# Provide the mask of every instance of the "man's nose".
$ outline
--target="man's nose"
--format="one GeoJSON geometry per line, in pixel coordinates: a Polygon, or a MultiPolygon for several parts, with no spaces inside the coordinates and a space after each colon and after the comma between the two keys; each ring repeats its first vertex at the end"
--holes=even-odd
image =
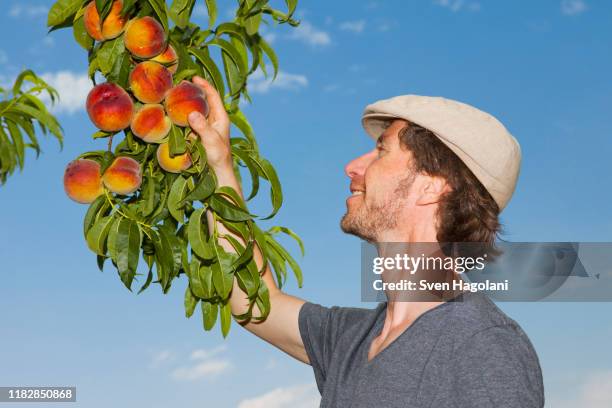
{"type": "Polygon", "coordinates": [[[356,158],[348,163],[345,167],[345,174],[351,179],[357,176],[363,176],[366,170],[371,163],[375,159],[376,151],[371,151],[361,156],[356,158]]]}

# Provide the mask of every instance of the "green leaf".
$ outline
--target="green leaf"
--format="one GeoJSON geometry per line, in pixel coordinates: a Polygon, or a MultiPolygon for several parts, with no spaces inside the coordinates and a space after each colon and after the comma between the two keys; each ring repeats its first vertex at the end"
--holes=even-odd
{"type": "Polygon", "coordinates": [[[84,0],[58,0],[52,6],[49,11],[47,19],[47,26],[50,27],[58,26],[63,24],[70,20],[77,12],[84,2],[84,0]]]}
{"type": "Polygon", "coordinates": [[[108,15],[110,12],[112,5],[112,0],[95,0],[96,6],[97,11],[99,15],[100,21],[104,21],[104,20],[108,15]]]}
{"type": "Polygon", "coordinates": [[[185,205],[183,199],[187,193],[187,191],[193,188],[193,181],[191,177],[187,179],[182,176],[178,176],[172,185],[168,198],[167,206],[170,213],[178,222],[184,222],[184,209],[185,205]]]}
{"type": "Polygon", "coordinates": [[[303,242],[301,238],[292,230],[286,227],[278,226],[274,226],[268,230],[268,233],[274,235],[280,232],[282,232],[293,238],[298,244],[300,248],[301,252],[301,255],[304,256],[305,252],[305,250],[303,242]]]}
{"type": "Polygon", "coordinates": [[[189,49],[189,53],[195,56],[197,60],[199,60],[210,77],[213,85],[222,97],[225,95],[225,88],[222,75],[218,68],[216,64],[209,55],[204,51],[193,47],[189,49]]]}
{"type": "Polygon", "coordinates": [[[123,34],[115,39],[103,42],[100,48],[97,53],[97,59],[100,70],[104,76],[105,75],[109,74],[115,65],[117,60],[120,58],[125,51],[125,47],[123,39],[123,34]]]}
{"type": "Polygon", "coordinates": [[[117,243],[117,266],[120,277],[125,286],[130,290],[132,282],[135,276],[140,256],[140,247],[142,239],[142,234],[138,223],[133,220],[126,218],[122,218],[118,226],[117,243]]]}
{"type": "Polygon", "coordinates": [[[165,0],[148,0],[149,3],[154,10],[156,14],[166,33],[169,31],[168,22],[166,3],[165,0]]]}
{"type": "Polygon", "coordinates": [[[199,301],[199,299],[194,296],[191,290],[189,285],[187,285],[184,299],[185,315],[188,319],[189,318],[193,315],[195,308],[197,305],[199,301]]]}
{"type": "Polygon", "coordinates": [[[153,274],[152,269],[149,269],[146,281],[145,282],[141,288],[139,289],[138,294],[142,293],[145,289],[146,290],[152,281],[153,277],[153,274]]]}
{"type": "Polygon", "coordinates": [[[238,255],[220,251],[218,254],[218,262],[211,264],[213,285],[218,295],[223,299],[227,299],[231,291],[233,282],[233,264],[238,255]]]}
{"type": "Polygon", "coordinates": [[[93,47],[94,42],[93,38],[89,35],[85,29],[84,18],[80,17],[74,22],[73,29],[73,35],[78,44],[88,51],[93,47]]]}
{"type": "Polygon", "coordinates": [[[155,255],[157,263],[157,267],[158,279],[161,284],[163,292],[165,293],[169,290],[172,278],[175,274],[175,261],[173,251],[173,247],[169,235],[164,228],[158,228],[157,233],[158,239],[154,240],[155,251],[155,255]]]}
{"type": "Polygon", "coordinates": [[[213,28],[217,18],[217,9],[216,0],[205,0],[206,5],[208,12],[208,21],[209,19],[208,29],[212,29],[213,28]]]}
{"type": "Polygon", "coordinates": [[[301,269],[299,265],[294,259],[272,236],[268,235],[265,237],[271,251],[267,253],[271,255],[275,252],[285,261],[287,261],[294,273],[298,282],[298,286],[302,288],[303,281],[303,277],[301,269]]]}
{"type": "Polygon", "coordinates": [[[206,199],[211,196],[214,192],[216,187],[216,181],[214,175],[211,171],[207,171],[201,178],[199,182],[196,186],[182,201],[194,201],[198,200],[202,201],[206,199]]]}
{"type": "Polygon", "coordinates": [[[216,193],[210,197],[209,202],[210,207],[218,214],[223,218],[232,221],[244,221],[249,220],[255,217],[255,216],[249,213],[228,200],[221,194],[216,194],[216,193]]]}
{"type": "Polygon", "coordinates": [[[221,328],[222,334],[224,338],[228,335],[231,325],[232,317],[231,310],[231,306],[229,301],[221,305],[220,319],[221,321],[221,328]]]}
{"type": "Polygon", "coordinates": [[[204,229],[207,224],[205,220],[206,215],[204,207],[196,210],[191,215],[187,227],[188,240],[193,251],[199,256],[204,259],[213,259],[215,256],[214,251],[208,239],[208,236],[204,229]]]}
{"type": "Polygon", "coordinates": [[[173,124],[169,133],[169,148],[170,156],[173,157],[177,155],[183,154],[187,151],[186,141],[183,133],[181,129],[177,126],[173,124]]]}
{"type": "Polygon", "coordinates": [[[207,301],[202,301],[201,306],[203,318],[203,326],[206,331],[210,331],[214,326],[216,322],[218,313],[218,305],[211,303],[207,301]]]}
{"type": "Polygon", "coordinates": [[[259,168],[265,179],[267,179],[270,183],[271,191],[270,189],[271,198],[273,209],[272,213],[266,217],[261,219],[270,219],[277,213],[281,206],[283,201],[282,188],[276,172],[274,168],[268,160],[262,158],[254,159],[254,161],[259,168]]]}
{"type": "Polygon", "coordinates": [[[172,20],[179,28],[183,29],[188,25],[189,21],[195,2],[195,0],[173,0],[169,10],[169,15],[172,20]]]}
{"type": "Polygon", "coordinates": [[[273,79],[275,79],[278,73],[279,67],[278,56],[277,58],[276,54],[273,49],[266,40],[262,37],[258,35],[257,38],[257,43],[259,46],[268,57],[273,65],[274,71],[273,79]]]}
{"type": "Polygon", "coordinates": [[[106,253],[106,242],[108,233],[111,225],[114,220],[114,215],[108,215],[110,216],[105,216],[96,221],[87,233],[86,240],[89,248],[94,252],[99,255],[104,256],[106,253]]]}

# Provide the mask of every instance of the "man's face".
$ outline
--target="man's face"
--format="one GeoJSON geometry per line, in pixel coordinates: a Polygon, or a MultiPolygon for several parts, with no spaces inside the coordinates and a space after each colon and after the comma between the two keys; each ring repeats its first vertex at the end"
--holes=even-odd
{"type": "Polygon", "coordinates": [[[347,211],[341,221],[341,227],[344,232],[355,235],[367,241],[373,242],[380,241],[387,231],[395,229],[403,213],[409,211],[414,204],[410,193],[415,177],[411,164],[411,153],[406,149],[401,148],[398,132],[409,124],[403,120],[395,120],[383,133],[378,140],[375,149],[353,160],[344,168],[351,181],[350,185],[351,195],[347,200],[347,211]]]}

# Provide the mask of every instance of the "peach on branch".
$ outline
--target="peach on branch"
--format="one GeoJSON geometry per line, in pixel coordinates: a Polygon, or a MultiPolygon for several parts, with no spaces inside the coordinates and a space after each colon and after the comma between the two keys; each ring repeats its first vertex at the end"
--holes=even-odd
{"type": "Polygon", "coordinates": [[[188,81],[183,81],[174,87],[166,94],[165,105],[168,115],[174,124],[181,126],[188,126],[188,116],[191,112],[196,111],[207,117],[209,109],[204,91],[198,86],[188,81]]]}
{"type": "Polygon", "coordinates": [[[172,124],[165,111],[162,105],[158,104],[145,104],[138,110],[134,116],[131,124],[131,128],[134,135],[147,142],[151,143],[155,143],[160,141],[167,135],[171,128],[172,124]]]}
{"type": "Polygon", "coordinates": [[[78,159],[69,163],[65,169],[64,180],[64,189],[69,198],[79,203],[90,203],[103,193],[103,189],[99,163],[90,159],[78,159]]]}
{"type": "Polygon", "coordinates": [[[89,3],[85,9],[84,16],[84,23],[87,33],[94,39],[98,41],[102,41],[115,38],[123,32],[126,22],[126,18],[121,15],[123,4],[122,0],[115,0],[112,5],[109,13],[103,22],[101,23],[95,0],[89,3]]]}
{"type": "Polygon", "coordinates": [[[170,156],[170,149],[168,143],[163,143],[158,146],[157,152],[157,159],[159,164],[165,171],[173,173],[179,173],[185,170],[191,166],[192,162],[189,152],[184,153],[173,157],[170,156]]]}
{"type": "Polygon", "coordinates": [[[99,129],[109,132],[114,132],[124,129],[130,125],[134,111],[133,101],[127,92],[115,83],[102,83],[94,87],[89,93],[86,102],[86,109],[91,120],[99,129]]]}
{"type": "Polygon", "coordinates": [[[148,16],[135,19],[129,21],[125,29],[124,42],[127,49],[136,57],[145,59],[155,57],[164,51],[167,46],[167,36],[161,24],[155,18],[148,16]]]}
{"type": "Polygon", "coordinates": [[[134,69],[130,72],[129,81],[130,87],[135,97],[142,102],[146,103],[155,104],[161,102],[164,98],[166,94],[172,87],[172,74],[166,67],[159,63],[152,61],[145,61],[136,65],[134,69]]]}
{"type": "Polygon", "coordinates": [[[139,188],[142,182],[141,167],[137,161],[127,156],[120,156],[115,159],[111,165],[107,168],[102,177],[105,186],[112,192],[123,195],[131,194],[139,188]]]}
{"type": "Polygon", "coordinates": [[[162,64],[167,67],[172,74],[176,73],[178,66],[178,55],[172,45],[168,45],[165,51],[153,58],[151,60],[162,64]]]}

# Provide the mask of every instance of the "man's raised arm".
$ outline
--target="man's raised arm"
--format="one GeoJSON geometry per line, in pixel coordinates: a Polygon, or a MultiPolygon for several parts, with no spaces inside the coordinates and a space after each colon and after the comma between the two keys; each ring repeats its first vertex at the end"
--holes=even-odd
{"type": "MultiPolygon", "coordinates": [[[[242,189],[234,173],[229,135],[230,121],[218,92],[207,82],[203,78],[195,77],[192,81],[205,91],[210,109],[208,120],[196,111],[189,115],[189,121],[192,128],[199,136],[206,150],[208,163],[216,174],[219,186],[227,186],[233,188],[242,196],[242,189]]],[[[298,323],[298,314],[304,301],[296,297],[284,293],[277,287],[268,264],[262,277],[269,291],[271,310],[265,322],[252,321],[241,324],[251,332],[299,360],[308,363],[309,361],[300,334],[298,323]]],[[[242,291],[235,278],[230,299],[231,308],[234,315],[240,315],[247,312],[249,304],[247,294],[242,291]]],[[[243,243],[242,239],[228,230],[221,222],[217,222],[216,228],[223,234],[229,234],[243,243]]],[[[259,247],[255,246],[254,257],[260,271],[263,260],[259,247]]],[[[227,252],[235,252],[233,246],[226,240],[221,238],[220,243],[227,252]]],[[[207,215],[211,231],[215,222],[209,210],[207,215]]],[[[260,312],[256,305],[253,308],[253,316],[259,316],[260,312]]]]}

